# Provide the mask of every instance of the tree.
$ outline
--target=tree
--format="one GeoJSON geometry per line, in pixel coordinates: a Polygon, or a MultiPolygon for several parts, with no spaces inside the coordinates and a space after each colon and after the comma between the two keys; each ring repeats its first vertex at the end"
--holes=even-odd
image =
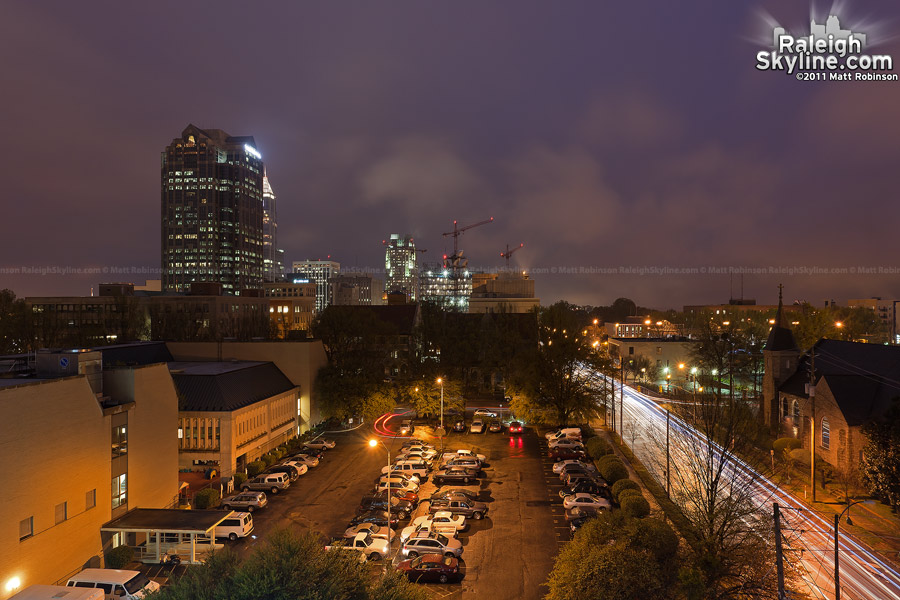
{"type": "MultiPolygon", "coordinates": [[[[419,417],[432,416],[440,417],[441,395],[441,384],[437,384],[437,376],[431,375],[423,377],[421,381],[410,381],[405,384],[405,393],[410,403],[419,417]]],[[[462,385],[458,380],[449,378],[442,378],[443,384],[443,401],[444,413],[455,411],[465,411],[465,399],[462,393],[462,385]]]]}
{"type": "MultiPolygon", "coordinates": [[[[694,402],[676,406],[676,416],[688,426],[673,428],[671,438],[671,498],[690,523],[694,566],[701,576],[704,590],[702,597],[711,599],[732,598],[770,598],[776,595],[776,582],[769,566],[774,563],[771,516],[761,509],[767,502],[758,498],[755,471],[737,472],[740,455],[751,450],[750,445],[756,436],[756,424],[752,411],[741,400],[713,393],[698,395],[694,402]]],[[[655,470],[665,473],[666,447],[664,435],[653,429],[649,435],[658,448],[655,470]]]]}
{"type": "Polygon", "coordinates": [[[327,600],[339,598],[349,600],[424,600],[426,596],[423,590],[406,581],[393,569],[373,581],[366,563],[359,563],[355,552],[325,551],[318,536],[312,533],[298,535],[287,530],[281,530],[273,533],[267,542],[254,551],[245,562],[239,563],[236,553],[229,549],[216,552],[202,565],[189,569],[185,575],[159,592],[156,597],[166,600],[327,600]]]}
{"type": "Polygon", "coordinates": [[[895,513],[900,505],[900,398],[895,398],[891,407],[882,418],[866,425],[863,429],[867,442],[863,450],[862,469],[862,479],[871,494],[886,504],[890,505],[895,513]]]}
{"type": "Polygon", "coordinates": [[[663,599],[676,597],[677,591],[674,586],[674,575],[678,561],[678,538],[668,525],[654,519],[639,521],[626,517],[619,511],[612,513],[603,513],[587,522],[559,555],[548,580],[549,600],[567,600],[572,598],[619,599],[663,599]]]}
{"type": "Polygon", "coordinates": [[[598,398],[606,395],[605,387],[595,376],[595,369],[608,369],[608,365],[591,345],[590,340],[584,333],[584,324],[573,307],[564,302],[559,302],[549,307],[538,309],[539,338],[537,346],[522,354],[512,375],[510,385],[515,391],[511,407],[516,415],[528,415],[529,420],[546,423],[555,420],[559,424],[588,420],[600,413],[598,398]]]}

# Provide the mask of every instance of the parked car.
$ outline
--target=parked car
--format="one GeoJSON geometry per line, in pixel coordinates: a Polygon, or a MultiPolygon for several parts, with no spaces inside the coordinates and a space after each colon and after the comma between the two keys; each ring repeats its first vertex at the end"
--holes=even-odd
{"type": "Polygon", "coordinates": [[[305,464],[309,468],[313,468],[319,465],[320,461],[318,457],[311,454],[302,453],[294,456],[289,459],[290,462],[296,462],[301,464],[305,464]]]}
{"type": "Polygon", "coordinates": [[[335,447],[335,443],[333,440],[329,440],[322,438],[314,440],[305,442],[303,446],[307,448],[318,449],[332,449],[335,447]]]}
{"type": "Polygon", "coordinates": [[[479,520],[486,516],[488,509],[487,505],[481,502],[473,501],[459,497],[452,497],[448,499],[442,499],[432,500],[429,507],[429,512],[434,513],[441,511],[447,511],[456,514],[460,514],[472,519],[479,520]]]}
{"type": "Polygon", "coordinates": [[[282,465],[295,467],[298,471],[299,475],[301,476],[307,473],[309,469],[309,466],[303,462],[295,460],[290,459],[282,463],[282,465]]]}
{"type": "Polygon", "coordinates": [[[602,510],[595,508],[578,506],[565,511],[565,516],[567,523],[579,518],[595,516],[602,510]]]}
{"type": "Polygon", "coordinates": [[[412,535],[403,545],[401,549],[401,555],[413,558],[422,554],[439,553],[446,556],[459,557],[463,551],[462,543],[457,539],[438,533],[430,531],[419,531],[412,535]]]}
{"type": "Polygon", "coordinates": [[[611,500],[611,494],[609,488],[604,482],[602,483],[588,479],[584,479],[575,483],[570,487],[564,487],[559,493],[560,498],[564,498],[567,496],[578,493],[588,493],[602,496],[611,500]]]}
{"type": "Polygon", "coordinates": [[[479,409],[475,410],[474,415],[476,418],[481,417],[495,419],[493,418],[497,418],[498,414],[493,410],[484,408],[479,409]]]}
{"type": "Polygon", "coordinates": [[[394,529],[399,525],[399,517],[395,514],[390,514],[386,511],[373,510],[356,516],[350,521],[349,526],[358,525],[364,523],[371,523],[386,527],[389,526],[394,529]]]}
{"type": "Polygon", "coordinates": [[[388,556],[390,552],[390,547],[386,539],[375,538],[366,533],[359,533],[353,539],[341,538],[337,538],[330,544],[325,546],[325,551],[329,550],[338,549],[344,551],[350,550],[359,552],[364,556],[370,560],[376,560],[384,558],[388,556]]]}
{"type": "Polygon", "coordinates": [[[444,556],[440,554],[424,554],[424,555],[400,562],[396,567],[410,582],[432,582],[445,583],[460,578],[458,558],[444,556]]]}
{"type": "Polygon", "coordinates": [[[390,478],[386,477],[379,478],[376,482],[376,493],[389,488],[392,490],[397,489],[418,493],[419,489],[418,485],[410,480],[401,478],[393,474],[390,478]]]}
{"type": "Polygon", "coordinates": [[[580,465],[591,470],[596,471],[596,467],[590,462],[586,460],[570,459],[562,460],[557,462],[553,465],[552,469],[554,473],[558,474],[568,465],[580,465]]]}
{"type": "Polygon", "coordinates": [[[225,519],[215,527],[215,538],[227,538],[232,541],[250,535],[255,527],[250,512],[237,512],[225,519]]]}
{"type": "MultiPolygon", "coordinates": [[[[362,514],[374,510],[379,510],[383,511],[387,510],[387,498],[383,495],[369,495],[363,497],[357,510],[357,514],[362,514]]],[[[408,518],[414,507],[412,503],[395,497],[391,497],[391,512],[396,514],[402,520],[408,518]]]]}
{"type": "Polygon", "coordinates": [[[563,478],[563,485],[566,487],[570,487],[581,481],[588,481],[597,482],[601,480],[599,475],[591,473],[570,473],[563,478]]]}
{"type": "Polygon", "coordinates": [[[581,449],[562,447],[549,449],[548,455],[550,459],[555,461],[571,459],[581,459],[590,460],[586,452],[583,448],[581,449]]]}
{"type": "Polygon", "coordinates": [[[434,446],[418,438],[410,439],[404,441],[401,446],[401,449],[406,449],[414,447],[421,447],[427,449],[434,449],[434,446]]]}
{"type": "Polygon", "coordinates": [[[549,444],[549,449],[560,448],[567,448],[576,449],[584,451],[585,450],[584,446],[580,440],[567,438],[562,438],[558,440],[552,440],[549,444]]]}
{"type": "Polygon", "coordinates": [[[424,461],[418,460],[407,460],[403,459],[396,462],[389,467],[387,466],[381,468],[382,475],[389,472],[394,473],[403,473],[409,475],[411,480],[419,484],[427,478],[429,467],[424,461]]]}
{"type": "Polygon", "coordinates": [[[576,437],[580,439],[581,435],[581,429],[577,427],[569,427],[565,428],[561,428],[549,433],[545,434],[545,438],[549,441],[553,439],[558,439],[564,437],[576,437]]]}
{"type": "Polygon", "coordinates": [[[454,483],[466,485],[477,480],[477,471],[463,466],[449,466],[435,472],[432,477],[432,482],[436,485],[442,485],[446,483],[454,483]]]}
{"type": "Polygon", "coordinates": [[[295,481],[303,474],[307,472],[308,468],[304,465],[289,463],[283,463],[279,465],[274,465],[265,470],[264,473],[282,473],[288,475],[291,482],[295,481]]]}
{"type": "Polygon", "coordinates": [[[473,502],[477,501],[479,495],[478,492],[463,488],[441,487],[434,492],[429,499],[429,501],[444,500],[454,498],[463,498],[473,502]]]}
{"type": "Polygon", "coordinates": [[[509,424],[508,429],[509,433],[523,433],[523,426],[521,422],[517,421],[513,421],[509,424]]]}
{"type": "Polygon", "coordinates": [[[445,511],[439,511],[432,514],[420,516],[413,520],[412,526],[428,526],[431,530],[448,535],[456,535],[458,532],[466,530],[468,526],[465,515],[459,514],[455,514],[445,511]]]}
{"type": "Polygon", "coordinates": [[[597,515],[595,513],[594,515],[577,517],[572,519],[569,523],[570,529],[573,533],[579,530],[589,519],[593,518],[597,515]]]}
{"type": "Polygon", "coordinates": [[[242,492],[222,500],[221,506],[226,510],[239,510],[251,513],[258,509],[263,508],[267,505],[267,498],[265,492],[255,491],[249,491],[247,492],[242,492]]]}
{"type": "MultiPolygon", "coordinates": [[[[372,538],[388,539],[390,528],[368,522],[349,527],[344,533],[343,537],[350,539],[355,538],[356,535],[360,533],[368,533],[372,538]]],[[[391,533],[390,536],[392,540],[397,535],[391,533]]]]}
{"type": "Polygon", "coordinates": [[[585,493],[577,493],[563,498],[563,508],[568,509],[576,507],[586,507],[595,508],[599,510],[608,510],[612,507],[610,501],[597,495],[585,493]]]}
{"type": "Polygon", "coordinates": [[[490,423],[489,428],[489,432],[495,433],[502,432],[503,428],[503,426],[501,422],[496,420],[490,423]]]}
{"type": "Polygon", "coordinates": [[[470,426],[470,433],[477,433],[479,434],[484,432],[484,424],[482,420],[476,418],[470,426]]]}
{"type": "Polygon", "coordinates": [[[474,456],[468,456],[457,455],[444,462],[441,466],[441,468],[445,469],[449,467],[466,467],[477,473],[482,470],[482,461],[474,456]]]}
{"type": "MultiPolygon", "coordinates": [[[[118,598],[126,600],[137,600],[160,589],[159,583],[151,580],[142,572],[131,570],[88,568],[71,577],[66,583],[66,587],[79,588],[92,588],[102,590],[105,597],[118,598]],[[109,595],[105,596],[107,591],[109,595]]],[[[66,592],[45,596],[49,598],[63,598],[70,594],[66,592]]],[[[78,593],[73,590],[72,596],[78,593]]]]}
{"type": "Polygon", "coordinates": [[[477,453],[467,449],[459,449],[454,452],[445,452],[442,456],[442,460],[449,460],[453,458],[460,457],[473,457],[478,459],[483,465],[487,463],[485,455],[477,453]]]}
{"type": "Polygon", "coordinates": [[[458,432],[465,432],[466,426],[464,419],[458,419],[454,421],[452,427],[453,431],[458,432]]]}
{"type": "Polygon", "coordinates": [[[274,495],[281,490],[287,489],[290,485],[290,481],[288,475],[283,473],[270,473],[268,474],[262,474],[254,478],[248,480],[241,484],[241,489],[244,491],[256,490],[257,491],[267,491],[274,495]]]}
{"type": "MultiPolygon", "coordinates": [[[[396,498],[410,502],[414,506],[418,504],[419,498],[418,494],[404,489],[396,488],[392,486],[390,491],[392,496],[396,498]]],[[[387,489],[375,493],[372,495],[383,496],[387,494],[387,489]]]]}
{"type": "Polygon", "coordinates": [[[560,480],[564,480],[567,475],[579,473],[593,476],[597,474],[596,468],[591,468],[587,465],[581,464],[570,464],[562,469],[559,474],[560,480]]]}

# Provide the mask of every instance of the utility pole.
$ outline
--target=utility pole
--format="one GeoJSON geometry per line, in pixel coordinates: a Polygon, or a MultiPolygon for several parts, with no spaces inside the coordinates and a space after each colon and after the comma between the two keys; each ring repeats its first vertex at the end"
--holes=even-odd
{"type": "Polygon", "coordinates": [[[620,398],[620,407],[619,416],[620,420],[619,433],[621,438],[624,444],[623,412],[624,414],[624,387],[625,383],[624,366],[624,360],[621,363],[621,375],[620,398]]]}
{"type": "Polygon", "coordinates": [[[840,600],[840,586],[839,563],[839,529],[838,531],[840,515],[835,515],[834,520],[834,570],[835,592],[835,600],[840,600]]]}
{"type": "Polygon", "coordinates": [[[775,539],[776,562],[777,584],[778,587],[777,600],[786,600],[784,582],[783,557],[779,504],[774,503],[774,517],[775,539]]]}
{"type": "Polygon", "coordinates": [[[811,353],[810,382],[809,385],[809,395],[811,403],[810,435],[811,471],[811,500],[814,504],[816,500],[815,477],[816,472],[815,463],[815,425],[816,421],[815,398],[815,347],[813,346],[811,353]]]}

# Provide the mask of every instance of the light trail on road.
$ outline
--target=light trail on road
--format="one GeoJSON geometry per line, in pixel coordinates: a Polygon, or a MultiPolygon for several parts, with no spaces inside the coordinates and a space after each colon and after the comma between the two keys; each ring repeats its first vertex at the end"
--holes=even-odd
{"type": "MultiPolygon", "coordinates": [[[[741,483],[750,485],[752,498],[766,514],[771,514],[772,503],[777,502],[782,509],[786,527],[796,534],[787,536],[793,550],[799,551],[799,560],[806,573],[801,577],[809,586],[814,598],[834,599],[834,553],[833,522],[807,507],[791,494],[782,489],[741,459],[733,456],[726,469],[726,475],[741,483]]],[[[900,573],[879,556],[865,547],[849,533],[841,532],[839,541],[841,597],[848,600],[900,600],[900,573]]],[[[653,474],[661,486],[665,487],[665,443],[660,447],[659,440],[665,440],[666,424],[666,412],[651,398],[625,386],[623,408],[624,431],[619,434],[639,459],[653,474]]],[[[674,436],[690,440],[688,446],[708,448],[706,440],[695,430],[674,415],[670,414],[670,438],[674,436]]],[[[679,447],[674,454],[670,442],[670,458],[672,471],[685,464],[684,444],[674,444],[679,447]]],[[[616,393],[616,410],[620,410],[619,401],[621,385],[614,381],[616,393]]],[[[714,444],[711,450],[716,455],[719,450],[714,444]]],[[[786,553],[786,560],[790,560],[792,552],[786,553]]],[[[596,379],[603,376],[595,373],[596,379]]],[[[617,424],[620,416],[616,415],[617,424]]]]}

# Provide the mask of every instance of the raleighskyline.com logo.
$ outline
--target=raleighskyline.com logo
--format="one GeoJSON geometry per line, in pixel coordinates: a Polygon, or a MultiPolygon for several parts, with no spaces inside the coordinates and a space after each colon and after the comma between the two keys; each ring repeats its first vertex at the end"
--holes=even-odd
{"type": "Polygon", "coordinates": [[[876,55],[862,54],[867,44],[867,34],[841,28],[838,16],[830,15],[824,25],[811,20],[809,35],[796,36],[782,27],[774,27],[772,49],[759,51],[756,56],[756,69],[763,71],[782,71],[788,75],[794,75],[800,80],[863,81],[897,81],[898,77],[896,73],[883,72],[893,70],[893,58],[889,55],[876,55]]]}

